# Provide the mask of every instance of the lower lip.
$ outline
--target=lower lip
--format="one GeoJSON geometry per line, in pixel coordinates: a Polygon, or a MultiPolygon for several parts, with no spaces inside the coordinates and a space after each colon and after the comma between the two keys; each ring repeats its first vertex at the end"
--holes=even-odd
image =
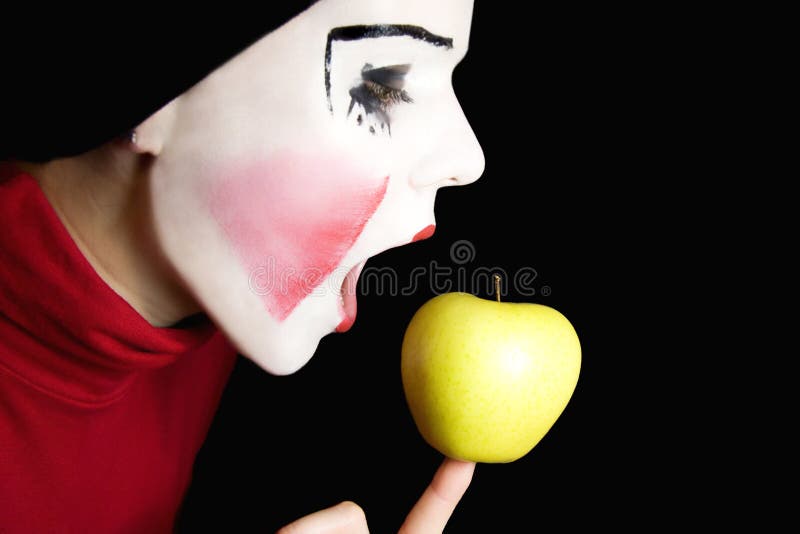
{"type": "Polygon", "coordinates": [[[361,262],[350,270],[346,276],[341,288],[342,297],[343,303],[340,299],[340,314],[343,318],[335,330],[340,333],[348,331],[352,326],[356,319],[357,307],[357,301],[356,290],[359,275],[364,266],[365,262],[361,262]]]}
{"type": "Polygon", "coordinates": [[[412,242],[414,242],[429,238],[434,234],[435,230],[435,225],[431,224],[421,230],[413,237],[412,242]]]}

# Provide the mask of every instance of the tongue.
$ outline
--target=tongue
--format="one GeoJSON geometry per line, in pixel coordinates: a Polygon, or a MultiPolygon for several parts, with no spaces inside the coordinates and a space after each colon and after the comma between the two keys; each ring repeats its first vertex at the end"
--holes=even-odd
{"type": "Polygon", "coordinates": [[[355,318],[357,311],[357,298],[356,293],[357,281],[359,273],[359,265],[356,265],[350,270],[346,276],[342,286],[344,309],[348,319],[352,320],[355,318]]]}
{"type": "Polygon", "coordinates": [[[344,279],[341,290],[343,309],[345,316],[335,330],[338,332],[344,332],[350,329],[355,320],[357,309],[357,302],[356,289],[358,279],[363,263],[353,267],[344,279]]]}

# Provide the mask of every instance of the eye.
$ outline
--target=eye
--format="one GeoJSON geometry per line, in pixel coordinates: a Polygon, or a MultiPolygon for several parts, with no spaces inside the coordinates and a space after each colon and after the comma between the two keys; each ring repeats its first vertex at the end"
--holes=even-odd
{"type": "Polygon", "coordinates": [[[358,106],[356,122],[359,126],[368,125],[370,133],[375,134],[379,129],[391,135],[389,111],[394,105],[401,103],[410,103],[414,101],[403,88],[405,80],[405,76],[410,70],[411,65],[396,65],[378,68],[373,68],[372,64],[366,63],[361,72],[362,82],[348,91],[351,98],[347,116],[350,116],[354,109],[358,106]]]}

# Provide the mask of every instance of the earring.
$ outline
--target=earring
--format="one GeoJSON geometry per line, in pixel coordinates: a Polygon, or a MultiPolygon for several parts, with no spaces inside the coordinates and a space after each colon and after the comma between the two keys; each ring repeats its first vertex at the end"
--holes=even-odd
{"type": "Polygon", "coordinates": [[[126,138],[129,143],[133,145],[136,145],[137,141],[137,134],[135,129],[132,129],[127,133],[126,138]]]}

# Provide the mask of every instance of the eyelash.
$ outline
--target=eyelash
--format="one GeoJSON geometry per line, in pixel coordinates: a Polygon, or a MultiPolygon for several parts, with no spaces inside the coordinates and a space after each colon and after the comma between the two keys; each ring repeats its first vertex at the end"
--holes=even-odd
{"type": "Polygon", "coordinates": [[[413,101],[406,91],[388,87],[372,81],[366,80],[362,84],[380,105],[381,109],[387,110],[389,108],[393,105],[401,102],[410,103],[413,101]]]}
{"type": "MultiPolygon", "coordinates": [[[[391,135],[391,129],[388,112],[390,108],[399,103],[412,103],[413,99],[398,85],[402,85],[403,79],[411,65],[397,65],[375,69],[369,64],[365,64],[362,70],[362,83],[352,88],[349,92],[351,99],[347,114],[348,118],[357,102],[362,107],[366,115],[374,115],[381,121],[381,129],[387,128],[389,135],[391,135]],[[376,79],[387,79],[386,83],[393,83],[395,87],[376,81],[376,79]]],[[[359,113],[358,124],[362,126],[363,118],[359,113]]],[[[370,126],[370,132],[376,134],[374,126],[370,126]]]]}

